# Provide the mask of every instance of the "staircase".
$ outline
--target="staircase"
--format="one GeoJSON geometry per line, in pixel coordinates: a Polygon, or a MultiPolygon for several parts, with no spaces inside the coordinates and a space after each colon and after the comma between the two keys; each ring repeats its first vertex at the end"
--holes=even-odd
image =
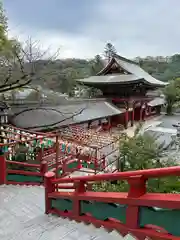
{"type": "Polygon", "coordinates": [[[117,231],[108,232],[103,228],[97,228],[91,224],[87,225],[83,223],[78,223],[75,221],[71,221],[68,219],[61,218],[51,215],[44,215],[44,187],[35,186],[1,185],[0,188],[0,239],[3,240],[79,240],[80,238],[83,240],[119,240],[123,239],[128,240],[136,240],[131,235],[127,234],[124,238],[117,231]]]}

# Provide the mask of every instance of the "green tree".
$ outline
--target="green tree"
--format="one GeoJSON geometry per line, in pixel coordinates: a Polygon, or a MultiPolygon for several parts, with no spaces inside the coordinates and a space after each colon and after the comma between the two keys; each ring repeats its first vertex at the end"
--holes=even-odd
{"type": "Polygon", "coordinates": [[[92,62],[91,75],[95,75],[100,72],[103,68],[104,64],[103,66],[103,61],[100,55],[96,55],[92,62]]]}
{"type": "Polygon", "coordinates": [[[179,105],[180,97],[180,78],[177,78],[169,82],[169,84],[165,87],[164,92],[164,93],[166,100],[166,111],[167,115],[172,115],[173,113],[173,108],[176,104],[177,107],[179,105]]]}
{"type": "Polygon", "coordinates": [[[112,43],[107,43],[105,47],[104,54],[107,60],[110,61],[111,58],[116,54],[116,50],[112,43]]]}
{"type": "Polygon", "coordinates": [[[163,144],[159,145],[154,137],[146,133],[144,134],[141,133],[142,129],[140,125],[136,130],[133,137],[129,137],[125,136],[124,138],[119,141],[119,160],[120,164],[117,165],[121,168],[117,170],[124,171],[137,169],[135,170],[141,170],[151,168],[161,167],[160,160],[163,150],[163,144]]]}
{"type": "Polygon", "coordinates": [[[87,88],[86,89],[86,95],[87,93],[86,97],[89,98],[93,98],[98,96],[102,96],[102,94],[101,90],[97,89],[98,88],[89,87],[87,88]]]}
{"type": "MultiPolygon", "coordinates": [[[[117,170],[122,171],[141,170],[146,169],[159,168],[172,166],[176,164],[174,160],[169,160],[168,157],[164,156],[165,152],[165,147],[164,143],[159,144],[157,140],[158,138],[147,133],[143,134],[141,126],[139,126],[136,131],[132,138],[126,136],[120,139],[119,144],[119,158],[117,162],[117,170]]],[[[179,182],[177,177],[167,177],[169,178],[157,179],[153,179],[148,181],[148,190],[154,192],[168,192],[178,191],[180,186],[179,182]]],[[[94,191],[128,191],[128,186],[127,181],[117,181],[116,185],[111,183],[112,182],[107,182],[94,185],[94,191]]]]}
{"type": "Polygon", "coordinates": [[[8,45],[7,30],[8,25],[7,24],[7,19],[5,15],[2,2],[0,2],[0,52],[4,51],[4,50],[8,45]]]}

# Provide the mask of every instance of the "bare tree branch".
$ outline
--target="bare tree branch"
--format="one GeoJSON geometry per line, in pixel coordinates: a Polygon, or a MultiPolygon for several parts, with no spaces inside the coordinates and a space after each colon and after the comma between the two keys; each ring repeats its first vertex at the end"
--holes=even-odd
{"type": "Polygon", "coordinates": [[[49,49],[45,50],[47,51],[42,51],[39,46],[39,42],[37,41],[32,41],[30,37],[24,44],[19,44],[21,43],[12,40],[12,49],[8,52],[1,53],[0,58],[0,93],[2,93],[19,88],[25,87],[35,79],[38,77],[38,68],[36,68],[38,64],[38,61],[40,61],[45,58],[47,62],[52,61],[52,60],[57,58],[59,52],[57,51],[54,55],[49,57],[48,54],[49,49]]]}
{"type": "Polygon", "coordinates": [[[58,124],[65,122],[67,120],[74,119],[72,118],[82,113],[87,107],[85,107],[80,110],[76,113],[73,113],[75,114],[68,112],[62,112],[58,110],[53,108],[49,108],[37,107],[38,108],[33,108],[25,109],[13,115],[12,118],[13,119],[19,115],[26,112],[36,110],[44,110],[48,111],[50,110],[54,111],[63,115],[68,114],[72,114],[71,116],[68,117],[60,121],[54,122],[56,123],[42,125],[36,126],[27,127],[26,129],[32,129],[41,128],[52,127],[58,124]]]}
{"type": "Polygon", "coordinates": [[[63,112],[53,108],[38,107],[33,107],[35,108],[31,108],[25,109],[13,115],[13,118],[16,117],[21,114],[29,111],[38,110],[44,110],[49,111],[50,110],[54,111],[63,115],[66,114],[72,114],[72,112],[63,112]]]}

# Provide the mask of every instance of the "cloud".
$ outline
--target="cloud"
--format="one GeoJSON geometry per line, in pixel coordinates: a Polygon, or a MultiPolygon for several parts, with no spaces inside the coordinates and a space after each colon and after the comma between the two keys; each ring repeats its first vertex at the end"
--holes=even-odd
{"type": "Polygon", "coordinates": [[[180,33],[177,28],[180,18],[179,10],[180,6],[180,0],[174,0],[152,1],[136,0],[80,0],[76,1],[72,0],[33,0],[29,1],[19,0],[14,1],[10,0],[6,0],[5,7],[9,18],[10,32],[11,36],[18,36],[23,40],[30,36],[41,41],[43,48],[50,46],[53,51],[61,46],[60,57],[71,57],[88,58],[93,56],[102,52],[105,44],[111,41],[115,46],[119,54],[129,57],[153,55],[170,55],[179,51],[179,47],[180,33]]]}

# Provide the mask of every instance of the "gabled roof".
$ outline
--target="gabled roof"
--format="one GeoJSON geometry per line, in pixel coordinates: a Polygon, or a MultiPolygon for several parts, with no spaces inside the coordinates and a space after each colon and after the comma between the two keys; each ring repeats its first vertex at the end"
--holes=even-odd
{"type": "Polygon", "coordinates": [[[153,85],[164,86],[167,84],[163,82],[159,80],[158,80],[153,77],[139,66],[139,65],[132,61],[126,59],[120,56],[116,55],[115,57],[115,61],[125,70],[133,74],[141,79],[142,78],[147,82],[153,85]]]}
{"type": "Polygon", "coordinates": [[[144,70],[136,63],[132,61],[118,55],[115,55],[97,75],[92,77],[76,80],[79,82],[81,82],[88,85],[93,84],[103,84],[110,83],[114,84],[116,81],[117,85],[118,83],[125,84],[129,82],[143,81],[144,83],[157,87],[161,87],[166,85],[168,83],[165,83],[156,79],[149,74],[144,70]],[[111,74],[108,75],[109,70],[111,69],[114,64],[115,64],[124,70],[125,74],[114,74],[117,76],[115,76],[111,74]]]}

